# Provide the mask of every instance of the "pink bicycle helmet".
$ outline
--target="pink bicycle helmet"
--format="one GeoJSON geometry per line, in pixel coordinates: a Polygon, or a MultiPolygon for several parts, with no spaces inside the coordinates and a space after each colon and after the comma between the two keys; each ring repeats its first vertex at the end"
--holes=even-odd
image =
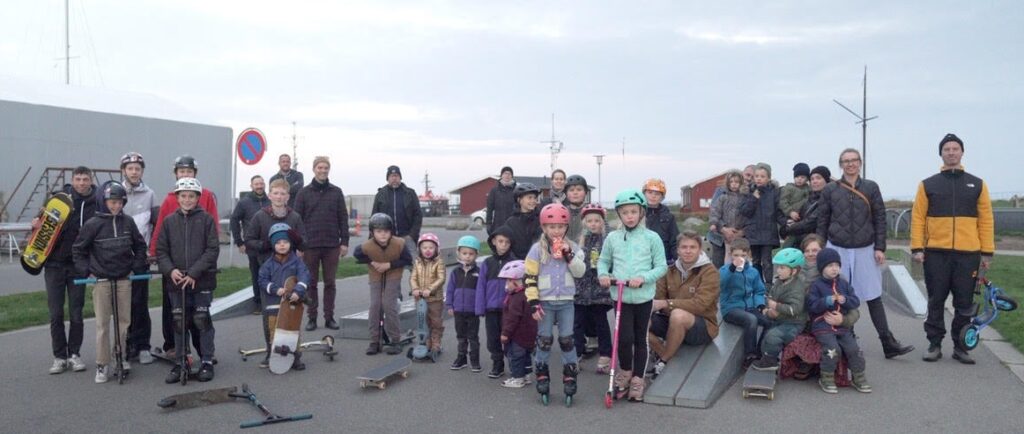
{"type": "Polygon", "coordinates": [[[420,235],[420,236],[417,242],[417,246],[418,248],[422,242],[428,241],[433,242],[437,248],[440,248],[439,239],[435,234],[431,233],[424,233],[420,235]]]}
{"type": "Polygon", "coordinates": [[[568,209],[564,205],[556,203],[545,205],[540,213],[540,224],[569,224],[570,214],[568,209]]]}
{"type": "Polygon", "coordinates": [[[522,260],[516,260],[510,262],[503,266],[498,275],[499,278],[510,279],[522,279],[525,274],[525,262],[522,260]]]}
{"type": "Polygon", "coordinates": [[[607,216],[607,212],[600,204],[590,203],[583,206],[580,213],[581,217],[582,218],[591,213],[599,213],[604,220],[607,216]]]}

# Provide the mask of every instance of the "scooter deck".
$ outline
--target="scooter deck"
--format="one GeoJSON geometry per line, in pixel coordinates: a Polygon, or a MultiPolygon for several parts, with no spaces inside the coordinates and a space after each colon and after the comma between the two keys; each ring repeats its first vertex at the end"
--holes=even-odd
{"type": "Polygon", "coordinates": [[[744,376],[742,394],[744,398],[755,397],[762,397],[773,401],[774,395],[774,391],[777,381],[777,371],[761,371],[750,367],[744,376]]]}
{"type": "Polygon", "coordinates": [[[382,390],[386,388],[386,379],[392,376],[397,375],[407,379],[409,373],[408,369],[412,361],[404,357],[394,357],[385,364],[371,370],[356,378],[360,383],[360,388],[375,387],[382,390]]]}

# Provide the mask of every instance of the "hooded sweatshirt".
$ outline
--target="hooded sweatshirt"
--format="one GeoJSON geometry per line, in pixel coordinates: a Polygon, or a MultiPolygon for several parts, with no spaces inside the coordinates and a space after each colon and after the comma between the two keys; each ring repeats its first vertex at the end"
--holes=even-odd
{"type": "Polygon", "coordinates": [[[81,276],[93,275],[98,278],[117,279],[124,278],[134,271],[139,274],[146,273],[146,245],[132,218],[121,213],[114,215],[107,213],[100,213],[87,221],[80,231],[73,248],[73,253],[76,275],[81,276]]]}
{"type": "Polygon", "coordinates": [[[664,277],[658,280],[656,290],[655,299],[669,301],[669,310],[680,309],[704,318],[709,336],[713,339],[718,336],[718,327],[719,275],[706,253],[701,252],[699,257],[693,265],[686,269],[679,259],[670,267],[664,277]]]}
{"type": "Polygon", "coordinates": [[[507,226],[502,226],[494,231],[489,237],[487,241],[493,254],[482,261],[480,268],[480,277],[477,281],[477,296],[475,300],[475,315],[483,315],[487,312],[501,311],[506,297],[505,280],[498,277],[500,270],[508,263],[517,259],[513,253],[511,246],[505,254],[499,255],[493,241],[496,236],[501,235],[511,239],[511,233],[507,226]]]}
{"type": "Polygon", "coordinates": [[[760,273],[748,259],[742,271],[737,271],[736,266],[730,262],[719,269],[721,290],[720,295],[720,308],[723,316],[735,309],[748,310],[760,309],[766,304],[765,287],[760,273]]]}
{"type": "Polygon", "coordinates": [[[61,191],[70,195],[72,202],[72,212],[62,228],[57,240],[45,262],[45,266],[73,266],[72,250],[80,229],[84,224],[96,214],[96,202],[94,198],[98,188],[94,185],[90,186],[90,191],[85,195],[81,195],[69,184],[65,184],[61,191]]]}
{"type": "Polygon", "coordinates": [[[513,342],[527,350],[532,350],[535,345],[537,333],[537,323],[532,316],[532,310],[526,299],[524,288],[520,288],[512,290],[507,290],[507,295],[503,305],[501,335],[506,336],[513,342]]]}

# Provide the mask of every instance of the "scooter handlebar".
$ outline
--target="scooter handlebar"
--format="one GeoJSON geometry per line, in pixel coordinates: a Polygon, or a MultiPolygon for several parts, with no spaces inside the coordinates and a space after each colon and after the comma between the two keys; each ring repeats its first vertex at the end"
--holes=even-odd
{"type": "MultiPolygon", "coordinates": [[[[75,279],[72,281],[76,285],[89,284],[93,284],[99,282],[103,282],[111,280],[106,278],[98,279],[94,277],[75,279]]],[[[132,281],[145,280],[149,280],[154,276],[151,274],[140,274],[136,275],[128,276],[128,280],[132,281]]]]}

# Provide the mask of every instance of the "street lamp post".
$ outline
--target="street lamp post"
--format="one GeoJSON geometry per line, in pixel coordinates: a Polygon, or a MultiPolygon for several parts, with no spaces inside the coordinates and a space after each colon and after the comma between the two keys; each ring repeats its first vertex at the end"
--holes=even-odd
{"type": "Polygon", "coordinates": [[[601,204],[601,197],[602,193],[601,182],[601,167],[603,160],[604,154],[600,154],[598,155],[594,155],[598,168],[598,204],[601,204]]]}

